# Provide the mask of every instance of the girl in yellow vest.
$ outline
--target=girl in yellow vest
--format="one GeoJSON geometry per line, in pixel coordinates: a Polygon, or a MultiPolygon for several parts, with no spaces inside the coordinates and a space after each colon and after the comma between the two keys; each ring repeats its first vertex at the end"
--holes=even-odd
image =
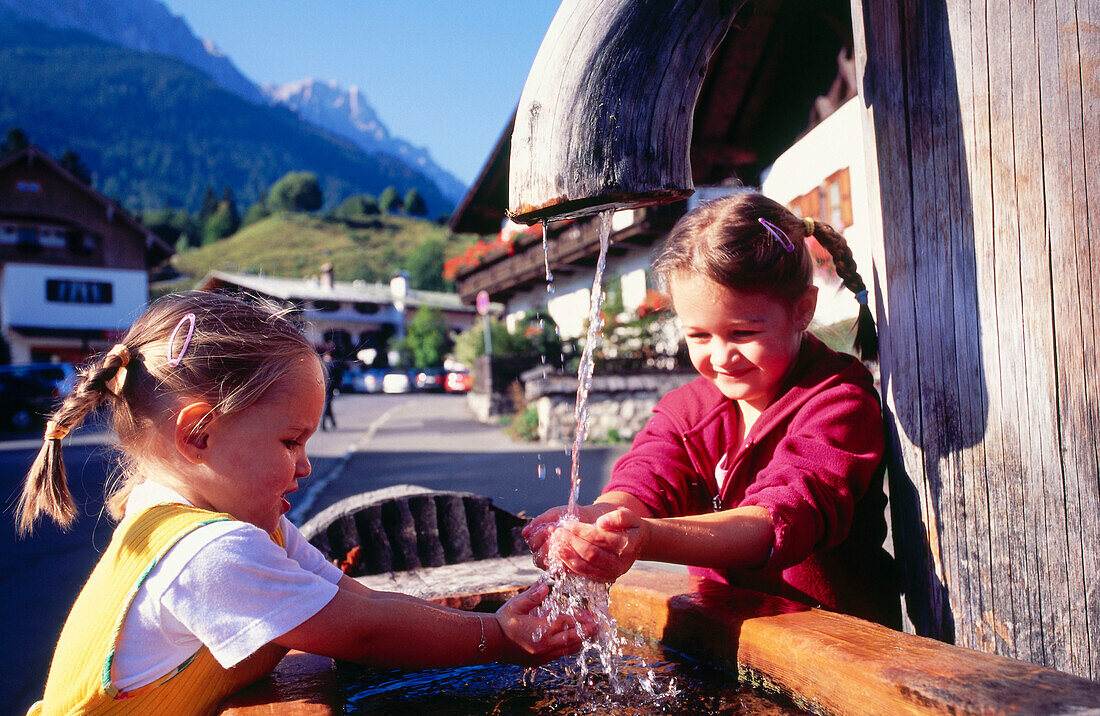
{"type": "Polygon", "coordinates": [[[110,405],[123,459],[123,476],[107,503],[111,515],[120,521],[111,543],[78,598],[59,638],[42,700],[31,708],[33,714],[120,713],[210,713],[230,694],[270,671],[289,648],[347,660],[405,668],[454,666],[492,660],[536,665],[579,650],[578,625],[561,620],[549,624],[534,612],[547,593],[544,584],[531,588],[491,614],[462,612],[401,595],[370,590],[326,561],[284,516],[290,507],[286,498],[311,471],[304,446],[322,419],[326,381],[318,354],[285,312],[271,305],[218,294],[198,292],[166,297],[153,304],[114,348],[84,371],[81,380],[47,425],[44,445],[28,476],[20,507],[19,530],[28,534],[43,513],[65,527],[76,515],[61,459],[61,438],[104,402],[110,405]]]}

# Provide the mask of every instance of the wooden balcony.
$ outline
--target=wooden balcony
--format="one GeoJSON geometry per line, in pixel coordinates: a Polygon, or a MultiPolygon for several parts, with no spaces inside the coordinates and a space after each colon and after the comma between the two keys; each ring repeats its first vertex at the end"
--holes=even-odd
{"type": "MultiPolygon", "coordinates": [[[[520,234],[507,247],[490,252],[478,266],[459,273],[457,279],[458,291],[464,303],[473,303],[478,292],[485,289],[494,301],[505,302],[514,295],[544,282],[546,268],[541,236],[538,232],[520,234]]],[[[579,270],[589,270],[595,266],[599,252],[598,222],[595,216],[550,225],[549,251],[551,272],[556,276],[567,275],[579,270]]],[[[630,246],[648,247],[664,237],[684,211],[684,202],[672,204],[634,210],[634,222],[629,226],[612,232],[609,256],[624,255],[630,246]]]]}

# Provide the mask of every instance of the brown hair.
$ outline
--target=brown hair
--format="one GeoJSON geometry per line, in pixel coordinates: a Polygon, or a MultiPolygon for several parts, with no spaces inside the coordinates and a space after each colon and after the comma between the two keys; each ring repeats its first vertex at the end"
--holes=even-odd
{"type": "Polygon", "coordinates": [[[28,534],[43,513],[65,528],[75,518],[75,508],[67,484],[59,437],[53,437],[79,426],[89,414],[106,402],[111,406],[114,431],[118,438],[123,470],[108,500],[108,511],[119,520],[132,487],[142,480],[142,466],[155,463],[160,455],[156,427],[177,408],[181,399],[198,399],[210,404],[219,416],[231,415],[250,407],[304,355],[316,356],[315,350],[287,309],[259,299],[198,291],[165,296],[153,303],[125,334],[118,349],[97,357],[79,370],[76,386],[52,416],[44,444],[28,474],[18,509],[18,533],[28,534]],[[190,313],[194,315],[194,331],[184,351],[190,313]],[[176,366],[169,359],[182,357],[176,366]],[[121,389],[113,382],[121,378],[121,389]]]}
{"type": "Polygon", "coordinates": [[[765,294],[783,302],[793,302],[812,285],[812,259],[804,239],[812,235],[833,257],[837,273],[844,285],[861,299],[854,346],[864,360],[877,359],[877,339],[873,318],[866,303],[866,286],[857,271],[853,255],[843,236],[826,224],[800,219],[785,207],[757,192],[743,192],[705,203],[682,217],[671,230],[654,262],[654,270],[667,287],[670,277],[681,272],[698,273],[722,285],[741,291],[765,294]],[[768,222],[784,235],[778,238],[764,222],[768,222]]]}

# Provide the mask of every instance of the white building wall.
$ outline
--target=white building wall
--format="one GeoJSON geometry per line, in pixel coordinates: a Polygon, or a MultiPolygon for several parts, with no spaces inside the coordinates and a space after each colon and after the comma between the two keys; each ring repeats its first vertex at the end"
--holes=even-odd
{"type": "MultiPolygon", "coordinates": [[[[824,180],[835,172],[845,168],[849,169],[852,212],[852,224],[842,232],[852,250],[860,273],[869,288],[872,283],[870,242],[867,233],[868,219],[866,201],[867,195],[861,120],[857,99],[853,98],[815,127],[779,157],[764,174],[761,190],[764,194],[785,205],[821,185],[824,180]]],[[[819,298],[815,324],[826,325],[855,317],[859,308],[851,293],[835,282],[819,282],[819,298]]]]}
{"type": "Polygon", "coordinates": [[[49,330],[102,331],[104,338],[123,333],[145,308],[148,294],[148,279],[145,271],[56,265],[9,263],[0,272],[0,327],[9,345],[13,364],[29,362],[32,357],[32,350],[44,343],[75,348],[82,346],[81,340],[49,336],[49,330]],[[28,338],[12,328],[25,328],[48,332],[44,337],[28,338]]]}

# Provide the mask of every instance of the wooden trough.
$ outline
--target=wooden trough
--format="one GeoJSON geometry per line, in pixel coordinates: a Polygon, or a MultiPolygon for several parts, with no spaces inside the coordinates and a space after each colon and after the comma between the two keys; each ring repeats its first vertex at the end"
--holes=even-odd
{"type": "MultiPolygon", "coordinates": [[[[651,567],[635,567],[611,588],[611,612],[622,630],[659,641],[688,656],[715,664],[729,672],[732,687],[744,681],[784,695],[809,712],[823,714],[1079,714],[1100,710],[1100,683],[1019,661],[957,647],[778,598],[651,567]]],[[[472,545],[501,545],[501,534],[513,535],[524,520],[492,506],[489,499],[465,493],[439,493],[407,485],[353,497],[330,508],[302,528],[306,535],[346,568],[382,563],[387,554],[417,555],[462,554],[468,561],[358,576],[372,588],[394,589],[460,608],[491,608],[531,584],[539,574],[517,542],[504,540],[515,552],[476,557],[472,545]],[[389,547],[351,541],[351,526],[372,526],[361,532],[389,542],[389,547]],[[463,529],[469,534],[469,551],[453,545],[463,529]],[[463,528],[457,505],[469,515],[463,528]],[[357,547],[360,557],[348,558],[357,547]]],[[[327,715],[344,711],[332,660],[294,652],[286,657],[275,673],[230,699],[220,713],[235,716],[258,716],[262,714],[327,715]]]]}

